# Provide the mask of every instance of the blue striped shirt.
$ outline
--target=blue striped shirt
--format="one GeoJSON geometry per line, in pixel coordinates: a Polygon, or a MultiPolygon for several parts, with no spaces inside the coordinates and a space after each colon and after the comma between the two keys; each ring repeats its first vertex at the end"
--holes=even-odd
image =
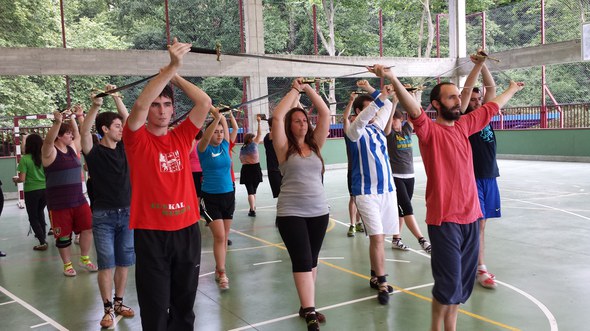
{"type": "Polygon", "coordinates": [[[386,192],[391,192],[395,190],[389,159],[387,148],[387,143],[383,131],[392,110],[392,104],[386,99],[384,106],[380,108],[373,102],[363,110],[350,126],[346,134],[350,141],[347,141],[350,149],[351,176],[352,180],[351,187],[353,196],[372,194],[382,194],[386,192]]]}

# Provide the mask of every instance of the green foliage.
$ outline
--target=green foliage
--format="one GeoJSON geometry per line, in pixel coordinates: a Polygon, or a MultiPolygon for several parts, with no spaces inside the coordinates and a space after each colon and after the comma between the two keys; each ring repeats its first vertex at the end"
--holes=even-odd
{"type": "Polygon", "coordinates": [[[54,47],[60,45],[60,29],[59,20],[55,19],[59,17],[59,7],[49,0],[0,0],[0,47],[54,47]]]}

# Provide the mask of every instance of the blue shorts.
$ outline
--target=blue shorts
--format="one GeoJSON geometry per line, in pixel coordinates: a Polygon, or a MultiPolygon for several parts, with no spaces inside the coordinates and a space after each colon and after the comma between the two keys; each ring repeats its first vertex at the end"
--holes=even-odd
{"type": "Polygon", "coordinates": [[[95,247],[97,254],[97,261],[99,270],[114,268],[116,266],[123,267],[127,267],[135,264],[135,257],[133,231],[129,227],[129,207],[117,209],[97,209],[93,210],[93,222],[92,227],[95,247]]]}
{"type": "Polygon", "coordinates": [[[478,196],[483,216],[483,219],[493,218],[497,218],[501,217],[500,198],[499,188],[498,187],[496,178],[476,178],[476,183],[478,190],[478,196]]]}
{"type": "Polygon", "coordinates": [[[476,276],[479,250],[479,220],[469,224],[460,224],[447,222],[443,222],[440,226],[428,225],[428,230],[429,236],[432,246],[431,261],[431,265],[434,282],[434,286],[432,292],[434,298],[440,303],[444,305],[454,305],[466,302],[472,292],[476,276]]]}

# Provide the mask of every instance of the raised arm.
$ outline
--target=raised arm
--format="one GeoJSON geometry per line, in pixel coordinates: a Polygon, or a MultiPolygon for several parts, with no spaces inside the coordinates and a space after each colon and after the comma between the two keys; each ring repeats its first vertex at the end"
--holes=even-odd
{"type": "Polygon", "coordinates": [[[311,101],[317,111],[318,115],[315,128],[313,132],[314,138],[320,149],[322,148],[329,134],[330,120],[330,110],[324,101],[314,88],[312,88],[309,84],[305,84],[301,87],[305,93],[311,101]]]}
{"type": "Polygon", "coordinates": [[[237,138],[238,132],[239,129],[238,124],[232,110],[229,111],[229,112],[231,128],[232,129],[229,137],[229,141],[231,142],[235,142],[237,138]]]}
{"type": "MultiPolygon", "coordinates": [[[[125,105],[122,100],[122,96],[118,93],[112,93],[111,96],[112,97],[117,109],[118,114],[122,117],[122,123],[124,126],[126,122],[129,115],[128,111],[125,105]]],[[[104,91],[108,91],[117,88],[117,85],[107,84],[104,91]]]]}
{"type": "Polygon", "coordinates": [[[91,150],[93,146],[92,136],[91,131],[92,126],[96,119],[98,113],[103,103],[103,98],[95,98],[95,94],[92,94],[91,97],[92,104],[88,112],[87,116],[85,120],[81,125],[80,130],[80,135],[82,151],[84,154],[88,154],[91,150]]]}
{"type": "Polygon", "coordinates": [[[83,125],[84,121],[84,112],[82,106],[78,104],[73,107],[73,111],[70,117],[70,123],[71,123],[73,139],[70,145],[77,152],[81,151],[81,141],[79,129],[76,119],[82,123],[83,125]]]}
{"type": "Polygon", "coordinates": [[[390,69],[385,69],[384,65],[375,65],[372,67],[367,67],[368,71],[372,72],[377,76],[383,78],[387,78],[392,83],[395,92],[400,104],[404,107],[411,118],[415,118],[419,117],[422,111],[420,104],[419,104],[411,93],[407,91],[403,85],[390,69]]]}
{"type": "Polygon", "coordinates": [[[344,110],[343,115],[343,131],[345,132],[347,131],[349,126],[350,126],[350,119],[349,119],[352,108],[353,103],[356,98],[356,94],[357,93],[353,92],[350,95],[349,100],[344,110]]]}
{"type": "Polygon", "coordinates": [[[257,130],[256,135],[253,139],[253,142],[257,144],[260,144],[263,140],[264,136],[263,138],[261,127],[261,116],[259,113],[257,116],[257,130]]]}
{"type": "Polygon", "coordinates": [[[385,88],[390,96],[392,97],[392,110],[384,129],[384,133],[386,136],[390,134],[392,130],[392,125],[393,117],[399,102],[397,98],[393,89],[393,85],[386,85],[385,88]]]}
{"type": "Polygon", "coordinates": [[[47,167],[53,163],[57,155],[54,143],[58,136],[59,130],[62,123],[63,117],[62,113],[58,111],[53,112],[54,118],[53,123],[48,131],[45,138],[41,149],[42,161],[43,166],[47,167]]]}
{"type": "Polygon", "coordinates": [[[145,124],[147,118],[150,105],[158,96],[171,79],[175,76],[177,71],[181,66],[184,55],[190,51],[191,44],[178,42],[176,38],[174,38],[174,42],[168,49],[170,58],[170,62],[168,65],[161,69],[158,75],[149,81],[135,102],[132,108],[132,111],[127,121],[127,125],[131,131],[136,131],[145,124]]]}
{"type": "Polygon", "coordinates": [[[491,100],[490,101],[495,103],[498,104],[499,108],[503,108],[506,103],[513,97],[515,93],[523,89],[524,87],[524,83],[520,82],[518,82],[510,81],[510,85],[509,88],[502,93],[491,100]]]}
{"type": "Polygon", "coordinates": [[[209,124],[197,146],[199,152],[203,152],[206,150],[207,146],[210,142],[216,128],[220,122],[223,116],[220,114],[218,109],[212,106],[210,112],[214,120],[209,124]]]}
{"type": "MultiPolygon", "coordinates": [[[[491,73],[487,67],[484,62],[482,69],[482,73],[483,83],[485,90],[484,96],[482,104],[486,104],[485,103],[490,101],[496,97],[496,89],[495,82],[491,73]]],[[[483,90],[482,93],[484,92],[483,90]]]]}
{"type": "Polygon", "coordinates": [[[284,121],[286,113],[292,108],[294,103],[300,98],[299,94],[303,87],[301,82],[302,78],[297,78],[292,83],[291,88],[274,109],[272,119],[273,123],[272,124],[271,136],[273,144],[279,164],[283,163],[286,158],[286,154],[288,147],[288,143],[285,131],[285,125],[284,121]]]}
{"type": "Polygon", "coordinates": [[[171,81],[174,85],[178,87],[190,98],[193,103],[193,107],[189,113],[188,117],[195,126],[199,128],[203,126],[205,120],[212,105],[212,101],[208,95],[198,87],[177,74],[172,77],[171,81]]]}
{"type": "Polygon", "coordinates": [[[461,113],[464,113],[468,107],[471,96],[472,91],[476,83],[486,58],[478,54],[474,55],[470,55],[470,59],[474,64],[474,65],[466,80],[463,88],[461,92],[461,113]]]}

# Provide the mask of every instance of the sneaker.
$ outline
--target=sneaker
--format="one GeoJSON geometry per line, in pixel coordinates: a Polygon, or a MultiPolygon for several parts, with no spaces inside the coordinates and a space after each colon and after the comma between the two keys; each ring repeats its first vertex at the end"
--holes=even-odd
{"type": "MultiPolygon", "coordinates": [[[[325,323],[326,319],[324,314],[321,313],[316,311],[316,316],[319,323],[325,323]]],[[[299,315],[301,318],[305,318],[305,314],[302,307],[300,307],[299,311],[299,315]]]]}
{"type": "Polygon", "coordinates": [[[357,222],[355,228],[356,228],[356,232],[362,233],[365,232],[364,229],[363,223],[359,222],[357,222]]]}
{"type": "Polygon", "coordinates": [[[46,243],[42,244],[40,244],[33,247],[34,250],[37,251],[44,251],[48,249],[48,244],[46,243]]]}
{"type": "Polygon", "coordinates": [[[73,277],[77,275],[76,271],[73,267],[72,262],[68,262],[70,263],[64,264],[64,270],[63,272],[66,277],[73,277]]]}
{"type": "Polygon", "coordinates": [[[347,233],[347,236],[350,237],[354,237],[355,235],[355,226],[352,225],[351,224],[347,233]]]}
{"type": "MultiPolygon", "coordinates": [[[[378,280],[379,279],[375,276],[372,276],[370,280],[370,286],[371,288],[379,290],[380,286],[378,280]]],[[[394,289],[393,288],[392,286],[385,283],[386,284],[387,284],[388,293],[392,293],[394,289]]]]}
{"type": "Polygon", "coordinates": [[[423,250],[427,252],[429,254],[431,254],[431,249],[432,251],[431,245],[427,240],[423,239],[422,239],[418,241],[423,250]]]}
{"type": "Polygon", "coordinates": [[[380,304],[384,305],[388,304],[389,298],[389,293],[392,293],[387,290],[391,287],[391,286],[386,283],[388,282],[384,282],[379,284],[378,293],[377,298],[380,304]]]}
{"type": "Polygon", "coordinates": [[[482,287],[490,289],[494,289],[497,287],[497,283],[495,281],[495,277],[494,275],[489,273],[485,270],[479,270],[478,269],[476,278],[478,282],[482,287]]]}
{"type": "Polygon", "coordinates": [[[256,212],[253,210],[249,210],[248,215],[250,217],[254,217],[256,216],[256,212]]]}
{"type": "Polygon", "coordinates": [[[228,239],[227,244],[229,246],[231,246],[233,244],[232,240],[228,239]]]}
{"type": "Polygon", "coordinates": [[[84,268],[90,272],[94,272],[98,271],[98,267],[89,260],[91,259],[85,259],[81,258],[78,264],[80,267],[84,268]]]}
{"type": "Polygon", "coordinates": [[[402,238],[392,238],[392,248],[395,249],[407,251],[410,248],[402,242],[401,239],[402,238]]]}
{"type": "Polygon", "coordinates": [[[0,251],[0,257],[5,257],[6,255],[6,253],[2,251],[0,251]]]}
{"type": "Polygon", "coordinates": [[[52,228],[50,228],[47,234],[49,236],[53,236],[54,234],[52,228]]]}
{"type": "Polygon", "coordinates": [[[75,244],[79,245],[80,243],[80,235],[73,235],[75,236],[74,241],[75,244]]]}
{"type": "Polygon", "coordinates": [[[307,324],[307,330],[310,331],[318,331],[320,330],[319,326],[319,322],[316,311],[311,311],[313,312],[310,312],[305,315],[305,319],[307,324]]]}
{"type": "Polygon", "coordinates": [[[229,280],[225,272],[218,272],[220,273],[216,273],[216,281],[217,279],[219,289],[224,290],[228,290],[229,288],[229,280]]]}

